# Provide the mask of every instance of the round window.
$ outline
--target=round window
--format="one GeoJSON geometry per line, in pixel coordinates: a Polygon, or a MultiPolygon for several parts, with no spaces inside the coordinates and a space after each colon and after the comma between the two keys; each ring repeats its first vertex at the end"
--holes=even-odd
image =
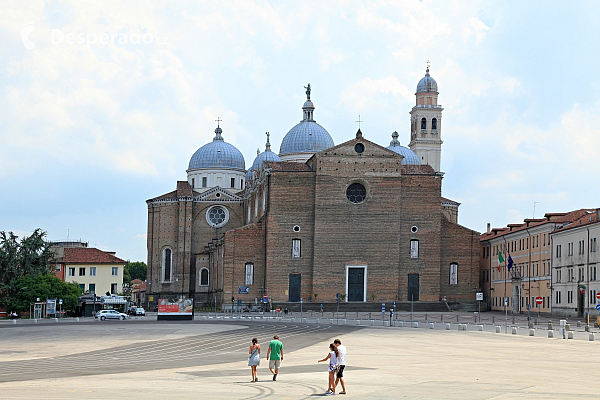
{"type": "Polygon", "coordinates": [[[348,199],[349,200],[354,203],[360,203],[364,201],[366,197],[366,190],[364,186],[362,184],[358,183],[353,183],[348,187],[346,191],[346,195],[348,199]]]}
{"type": "Polygon", "coordinates": [[[227,209],[223,207],[219,206],[213,206],[209,208],[206,214],[206,219],[209,225],[213,227],[218,228],[224,226],[228,221],[229,217],[229,213],[227,209]]]}
{"type": "Polygon", "coordinates": [[[416,226],[412,226],[411,228],[411,232],[413,233],[417,233],[418,231],[418,227],[416,226]]]}
{"type": "Polygon", "coordinates": [[[360,154],[360,153],[364,152],[365,147],[364,146],[362,143],[356,143],[354,147],[355,151],[360,154]]]}
{"type": "Polygon", "coordinates": [[[301,229],[299,225],[295,225],[293,228],[294,233],[295,232],[299,232],[301,229]]]}

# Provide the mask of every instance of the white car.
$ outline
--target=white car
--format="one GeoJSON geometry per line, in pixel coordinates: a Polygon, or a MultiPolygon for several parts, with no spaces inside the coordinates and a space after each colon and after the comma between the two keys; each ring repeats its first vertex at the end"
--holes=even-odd
{"type": "Polygon", "coordinates": [[[95,314],[95,318],[99,319],[103,321],[107,319],[119,319],[124,320],[128,318],[128,316],[115,310],[100,310],[95,314]]]}
{"type": "Polygon", "coordinates": [[[144,308],[139,307],[135,309],[135,315],[138,316],[145,316],[145,312],[144,308]]]}

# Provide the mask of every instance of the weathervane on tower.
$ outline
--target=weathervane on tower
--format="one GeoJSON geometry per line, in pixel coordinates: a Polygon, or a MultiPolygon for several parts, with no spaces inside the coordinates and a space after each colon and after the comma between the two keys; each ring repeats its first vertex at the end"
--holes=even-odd
{"type": "Polygon", "coordinates": [[[307,100],[310,100],[311,88],[311,86],[309,82],[308,86],[303,87],[306,89],[307,100]]]}

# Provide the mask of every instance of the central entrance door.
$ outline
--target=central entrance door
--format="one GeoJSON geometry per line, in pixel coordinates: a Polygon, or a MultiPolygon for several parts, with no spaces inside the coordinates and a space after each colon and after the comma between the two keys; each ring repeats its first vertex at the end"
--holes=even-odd
{"type": "Polygon", "coordinates": [[[289,302],[298,302],[300,301],[301,291],[301,274],[290,274],[289,277],[289,302]]]}
{"type": "Polygon", "coordinates": [[[349,267],[348,270],[348,301],[361,302],[365,301],[365,267],[349,267]]]}
{"type": "Polygon", "coordinates": [[[409,274],[408,277],[408,301],[419,301],[419,275],[417,274],[409,274]]]}

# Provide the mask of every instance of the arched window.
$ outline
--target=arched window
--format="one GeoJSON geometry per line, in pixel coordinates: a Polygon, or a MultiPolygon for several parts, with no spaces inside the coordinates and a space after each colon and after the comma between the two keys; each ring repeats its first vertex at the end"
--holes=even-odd
{"type": "Polygon", "coordinates": [[[166,248],[163,250],[162,267],[162,281],[165,282],[171,282],[172,272],[172,251],[170,248],[166,248]]]}
{"type": "Polygon", "coordinates": [[[208,286],[209,284],[209,270],[206,268],[202,268],[200,272],[200,280],[199,282],[200,286],[208,286]]]}
{"type": "Polygon", "coordinates": [[[437,130],[437,120],[438,119],[434,118],[432,120],[432,130],[435,130],[433,131],[437,130]]]}
{"type": "Polygon", "coordinates": [[[426,130],[426,119],[424,116],[421,120],[421,130],[426,130]]]}

